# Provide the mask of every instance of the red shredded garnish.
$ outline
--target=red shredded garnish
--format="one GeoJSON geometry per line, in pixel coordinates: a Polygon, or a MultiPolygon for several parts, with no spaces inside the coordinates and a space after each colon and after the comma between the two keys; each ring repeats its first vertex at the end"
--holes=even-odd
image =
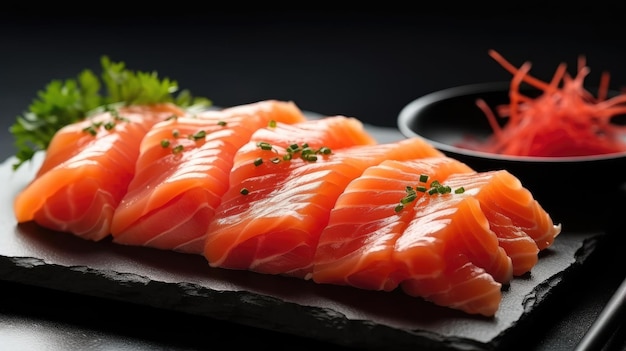
{"type": "Polygon", "coordinates": [[[527,62],[517,68],[510,63],[494,50],[490,50],[488,54],[513,75],[510,85],[509,96],[509,104],[497,106],[495,114],[483,100],[477,100],[478,107],[483,110],[494,133],[482,142],[468,141],[461,146],[475,150],[505,155],[524,156],[557,157],[598,155],[626,151],[626,144],[624,134],[626,127],[613,123],[612,118],[626,113],[626,92],[609,97],[609,74],[603,72],[596,98],[584,86],[584,80],[590,71],[584,56],[579,56],[577,74],[573,77],[566,72],[566,64],[562,63],[557,68],[551,82],[546,82],[529,75],[531,64],[527,62]],[[541,94],[533,98],[520,93],[520,86],[524,83],[539,90],[541,94]],[[497,118],[509,118],[501,128],[497,118]]]}

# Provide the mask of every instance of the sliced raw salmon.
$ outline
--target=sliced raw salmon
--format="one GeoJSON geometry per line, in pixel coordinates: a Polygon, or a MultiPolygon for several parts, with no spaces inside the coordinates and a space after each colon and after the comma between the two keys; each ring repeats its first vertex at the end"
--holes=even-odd
{"type": "MultiPolygon", "coordinates": [[[[489,222],[482,211],[479,203],[476,199],[460,194],[449,193],[435,196],[424,196],[416,200],[414,208],[415,212],[414,216],[404,232],[395,243],[394,260],[401,265],[405,266],[406,274],[412,278],[428,275],[432,270],[421,270],[426,263],[421,261],[421,256],[426,252],[440,259],[444,265],[447,260],[446,254],[451,251],[453,255],[460,253],[468,257],[471,262],[491,274],[497,282],[508,283],[512,277],[512,263],[504,249],[500,247],[497,235],[491,230],[489,222]]],[[[449,184],[446,179],[447,185],[456,189],[460,187],[449,184]]]]}
{"type": "Polygon", "coordinates": [[[497,234],[500,244],[512,259],[514,275],[521,275],[530,271],[533,266],[538,262],[538,252],[551,246],[561,230],[561,225],[555,225],[550,216],[533,197],[531,192],[522,185],[518,178],[505,170],[500,170],[469,175],[459,174],[450,177],[446,182],[451,186],[463,186],[465,190],[464,196],[473,196],[480,202],[482,210],[490,223],[491,229],[497,234]]]}
{"type": "Polygon", "coordinates": [[[253,133],[273,121],[288,124],[306,121],[301,110],[291,102],[269,100],[215,111],[207,111],[193,116],[181,117],[162,122],[154,126],[143,139],[134,177],[129,186],[128,191],[115,211],[111,227],[114,242],[127,245],[144,246],[187,253],[202,254],[206,230],[223,195],[229,187],[229,177],[236,151],[249,140],[253,133]]]}
{"type": "MultiPolygon", "coordinates": [[[[560,232],[560,225],[554,225],[550,217],[530,195],[529,191],[522,187],[518,179],[506,171],[498,171],[475,173],[456,173],[446,179],[446,185],[452,188],[462,187],[466,190],[461,194],[456,194],[447,200],[443,197],[423,197],[415,204],[416,216],[412,225],[421,232],[424,226],[438,227],[437,233],[447,244],[442,256],[446,266],[452,265],[437,275],[430,277],[412,276],[400,284],[401,288],[409,295],[422,297],[437,304],[462,310],[469,313],[477,313],[489,316],[494,315],[499,305],[499,285],[507,280],[498,277],[503,274],[494,273],[485,263],[483,250],[490,250],[495,236],[501,251],[505,252],[510,261],[511,269],[509,274],[520,275],[530,271],[538,259],[537,252],[551,245],[554,239],[560,232]],[[419,203],[428,200],[428,204],[419,203]],[[455,212],[455,218],[449,217],[455,212]],[[483,246],[489,241],[489,247],[483,246]]],[[[396,242],[397,253],[403,246],[411,250],[412,246],[402,242],[406,239],[406,234],[396,242]]],[[[408,250],[405,257],[396,259],[402,263],[415,256],[408,250]]],[[[404,268],[410,272],[414,266],[404,268]]],[[[495,268],[499,265],[496,259],[495,268]]]]}
{"type": "MultiPolygon", "coordinates": [[[[461,162],[447,157],[430,157],[420,159],[401,161],[387,160],[364,171],[362,175],[351,181],[340,196],[330,214],[329,222],[320,235],[311,278],[316,282],[347,285],[365,289],[390,291],[395,289],[402,280],[406,279],[406,275],[398,270],[398,264],[392,260],[396,242],[406,230],[414,215],[413,203],[408,203],[402,211],[395,210],[401,200],[407,196],[407,186],[415,187],[420,186],[430,188],[434,180],[441,182],[454,173],[474,173],[473,169],[461,162]],[[426,175],[427,179],[419,179],[426,175]]],[[[438,252],[430,252],[428,244],[423,246],[427,248],[414,256],[413,262],[422,269],[421,274],[436,274],[445,267],[438,252]]],[[[415,191],[415,197],[422,197],[425,192],[415,191]]]]}
{"type": "Polygon", "coordinates": [[[471,314],[478,314],[488,317],[493,317],[499,309],[502,299],[502,284],[494,280],[492,275],[488,273],[483,269],[474,265],[464,254],[453,254],[446,257],[445,269],[435,276],[415,279],[409,279],[402,282],[402,290],[409,295],[422,298],[441,306],[456,309],[471,314]]]}
{"type": "Polygon", "coordinates": [[[423,298],[434,303],[472,313],[491,315],[496,311],[501,299],[500,289],[503,283],[509,283],[512,276],[512,263],[503,248],[499,247],[498,237],[490,228],[489,223],[482,211],[478,200],[472,197],[454,193],[449,193],[444,195],[423,196],[415,201],[413,218],[402,235],[396,241],[392,260],[398,265],[399,275],[405,279],[400,282],[401,289],[410,295],[423,298]],[[487,296],[486,306],[478,305],[481,296],[487,296]],[[435,262],[425,267],[427,260],[435,262]]]}
{"type": "Polygon", "coordinates": [[[245,269],[262,273],[304,277],[311,271],[313,258],[321,231],[326,226],[330,212],[339,196],[351,180],[359,176],[365,169],[386,159],[404,159],[442,155],[441,153],[420,139],[410,139],[388,144],[376,144],[355,119],[339,116],[304,123],[307,127],[300,130],[301,124],[294,124],[285,128],[267,129],[254,134],[251,141],[237,153],[231,177],[231,187],[226,193],[214,219],[208,229],[204,252],[210,266],[233,269],[245,269]],[[331,154],[319,153],[316,161],[308,161],[296,154],[288,161],[283,160],[290,146],[301,146],[305,143],[315,150],[330,148],[331,154]],[[260,143],[266,143],[264,148],[260,143]]]}
{"type": "Polygon", "coordinates": [[[488,316],[495,314],[500,302],[502,285],[509,283],[513,276],[526,273],[536,264],[538,251],[551,245],[560,230],[517,178],[505,171],[475,172],[460,162],[443,158],[426,158],[412,161],[387,161],[369,168],[359,177],[350,182],[332,210],[328,223],[320,235],[311,278],[316,282],[354,286],[365,289],[390,291],[399,287],[410,295],[420,297],[440,305],[488,316]],[[421,184],[425,190],[432,189],[435,180],[447,188],[447,192],[433,194],[413,191],[421,184]],[[400,204],[410,194],[414,195],[413,201],[400,204]]]}
{"type": "Polygon", "coordinates": [[[182,116],[185,112],[171,104],[124,107],[117,110],[101,113],[83,121],[68,125],[57,132],[48,147],[44,161],[31,183],[16,196],[14,203],[14,210],[18,222],[34,221],[43,227],[58,231],[68,232],[85,239],[97,241],[109,235],[111,221],[115,209],[126,192],[127,187],[133,176],[140,142],[151,126],[172,116],[182,116]]]}
{"type": "Polygon", "coordinates": [[[18,222],[34,221],[44,227],[96,241],[112,234],[115,243],[204,255],[210,266],[309,279],[319,283],[346,285],[364,289],[388,291],[399,289],[410,295],[469,313],[493,316],[499,307],[502,287],[514,276],[529,273],[537,262],[539,252],[551,246],[561,229],[515,176],[506,171],[476,172],[466,165],[444,155],[422,139],[414,138],[379,145],[359,120],[341,115],[308,120],[294,103],[271,100],[219,110],[206,111],[192,115],[172,105],[134,106],[98,114],[91,119],[62,128],[55,136],[33,181],[15,198],[14,209],[18,222]],[[443,184],[449,191],[430,194],[428,190],[443,184]]]}
{"type": "MultiPolygon", "coordinates": [[[[324,147],[336,149],[359,145],[374,145],[378,143],[371,134],[366,131],[362,122],[354,118],[343,116],[332,116],[321,119],[311,119],[301,123],[293,124],[278,123],[274,128],[263,128],[256,131],[249,142],[242,147],[235,157],[235,163],[230,176],[230,183],[236,185],[249,178],[251,169],[257,177],[260,172],[268,171],[273,174],[279,168],[291,164],[286,162],[283,166],[263,167],[256,167],[253,163],[257,160],[263,161],[265,165],[274,164],[288,154],[287,150],[292,146],[296,148],[306,146],[311,150],[318,150],[324,147]],[[260,147],[259,142],[270,146],[269,150],[260,147]]],[[[301,161],[300,157],[295,157],[301,161]]],[[[294,164],[299,165],[296,161],[294,164]]]]}

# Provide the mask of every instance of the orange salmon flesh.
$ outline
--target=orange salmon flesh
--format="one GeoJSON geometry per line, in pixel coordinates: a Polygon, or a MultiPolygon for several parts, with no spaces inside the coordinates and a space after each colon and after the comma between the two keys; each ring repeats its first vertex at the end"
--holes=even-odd
{"type": "Polygon", "coordinates": [[[341,115],[309,118],[291,101],[267,100],[228,108],[192,113],[172,104],[121,107],[116,113],[104,112],[60,129],[55,135],[33,180],[15,197],[14,212],[18,223],[33,221],[43,227],[96,242],[110,237],[115,244],[145,247],[203,256],[210,268],[244,270],[368,290],[401,292],[448,308],[491,317],[499,310],[503,286],[513,283],[515,277],[530,273],[539,260],[539,253],[551,246],[562,230],[515,175],[505,170],[478,172],[462,162],[448,157],[418,137],[380,144],[358,119],[341,115]],[[115,122],[113,129],[101,127],[108,122],[115,122]]]}

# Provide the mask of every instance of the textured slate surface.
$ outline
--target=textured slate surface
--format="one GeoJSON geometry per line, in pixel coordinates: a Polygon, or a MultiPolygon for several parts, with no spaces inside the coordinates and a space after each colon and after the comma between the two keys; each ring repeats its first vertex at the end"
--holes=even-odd
{"type": "MultiPolygon", "coordinates": [[[[67,234],[47,231],[31,223],[17,226],[12,213],[12,198],[32,177],[35,167],[25,167],[15,174],[12,170],[8,159],[0,167],[0,263],[0,279],[88,295],[142,304],[169,310],[175,310],[318,339],[352,347],[398,350],[427,346],[431,349],[490,350],[497,346],[500,341],[524,326],[559,287],[592,253],[603,233],[591,231],[564,231],[552,248],[543,253],[539,263],[528,276],[515,279],[505,292],[501,307],[494,319],[470,316],[397,293],[370,292],[346,287],[322,285],[296,279],[245,272],[210,268],[202,257],[146,248],[120,246],[106,240],[98,243],[85,241],[67,234]]],[[[396,135],[392,133],[382,136],[383,142],[393,139],[396,135]]]]}

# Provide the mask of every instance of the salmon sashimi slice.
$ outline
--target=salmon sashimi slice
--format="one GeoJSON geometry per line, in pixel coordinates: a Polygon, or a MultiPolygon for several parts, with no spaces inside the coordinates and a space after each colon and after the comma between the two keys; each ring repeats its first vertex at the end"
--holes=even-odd
{"type": "MultiPolygon", "coordinates": [[[[331,212],[328,224],[320,235],[311,277],[315,282],[354,286],[362,289],[390,291],[396,289],[399,283],[406,278],[398,269],[398,265],[392,260],[396,240],[400,237],[414,216],[411,206],[396,212],[396,208],[407,194],[406,186],[414,187],[418,185],[430,188],[434,179],[442,183],[450,174],[475,172],[469,166],[452,158],[444,157],[430,157],[420,159],[403,161],[387,160],[364,171],[362,175],[351,181],[340,196],[331,212]],[[427,179],[420,179],[424,174],[427,179]]],[[[425,252],[414,260],[422,260],[417,265],[423,267],[425,271],[439,272],[444,268],[440,256],[425,252]]],[[[423,196],[424,192],[415,192],[415,196],[423,196]]]]}
{"type": "Polygon", "coordinates": [[[67,232],[88,240],[98,241],[110,235],[110,224],[115,210],[125,193],[128,185],[133,177],[141,139],[153,125],[172,116],[182,116],[186,112],[171,104],[123,107],[118,109],[100,113],[82,121],[68,125],[58,131],[52,139],[43,162],[33,180],[15,197],[14,210],[18,223],[30,221],[34,221],[41,226],[58,231],[67,232]]]}
{"type": "Polygon", "coordinates": [[[533,197],[531,192],[522,185],[518,178],[505,170],[500,170],[469,175],[459,174],[450,177],[447,181],[451,187],[464,185],[465,191],[464,196],[472,196],[479,200],[483,212],[490,222],[490,226],[499,238],[500,244],[511,258],[513,263],[513,274],[518,276],[528,272],[538,261],[538,252],[551,246],[561,230],[561,225],[555,225],[550,216],[533,197]]]}
{"type": "MultiPolygon", "coordinates": [[[[416,296],[441,304],[426,294],[415,294],[416,288],[423,281],[431,283],[437,282],[437,286],[446,286],[451,289],[465,282],[459,281],[449,281],[453,277],[458,278],[457,271],[458,267],[449,267],[459,257],[465,257],[464,265],[469,280],[476,272],[488,274],[491,278],[482,283],[490,283],[483,287],[489,289],[509,283],[512,278],[512,263],[503,248],[499,247],[498,237],[489,227],[489,222],[482,212],[479,201],[472,197],[460,196],[454,192],[442,195],[423,196],[415,201],[413,218],[400,238],[396,241],[392,260],[398,264],[400,273],[405,278],[399,285],[409,295],[416,296]],[[424,261],[422,256],[429,256],[438,264],[427,267],[420,266],[424,261]]],[[[460,300],[447,306],[457,308],[467,311],[460,300]]],[[[483,293],[476,290],[477,294],[483,293]]]]}
{"type": "Polygon", "coordinates": [[[366,289],[390,291],[399,287],[409,295],[423,298],[437,304],[474,314],[493,315],[500,305],[502,284],[509,282],[513,275],[512,261],[499,245],[498,237],[491,229],[478,200],[462,192],[457,194],[454,190],[464,187],[465,183],[448,184],[448,179],[462,174],[468,176],[478,174],[469,167],[453,159],[436,158],[397,162],[386,161],[365,171],[362,176],[352,181],[338,200],[326,227],[320,236],[311,277],[315,282],[348,285],[366,289]],[[408,185],[415,189],[421,184],[425,190],[432,189],[434,181],[450,187],[449,193],[415,192],[415,199],[398,208],[398,204],[410,193],[405,190],[408,185]]]}
{"type": "Polygon", "coordinates": [[[417,279],[409,279],[402,282],[402,288],[404,292],[411,296],[419,297],[441,306],[458,310],[471,314],[478,314],[488,317],[493,317],[498,310],[502,300],[502,284],[494,280],[493,276],[470,262],[468,258],[460,253],[446,256],[447,263],[444,270],[434,277],[424,277],[417,279]]]}
{"type": "Polygon", "coordinates": [[[128,191],[115,211],[110,231],[114,242],[126,245],[143,246],[194,254],[202,254],[206,230],[223,195],[229,187],[229,177],[236,151],[247,142],[255,131],[266,126],[272,121],[287,123],[304,122],[306,118],[297,106],[290,102],[270,100],[215,111],[206,111],[193,116],[180,117],[159,123],[148,132],[142,141],[134,179],[129,183],[128,191]]]}
{"type": "Polygon", "coordinates": [[[262,128],[256,131],[249,142],[242,147],[235,157],[235,164],[231,172],[230,179],[231,184],[238,185],[248,178],[252,169],[257,176],[262,172],[267,171],[272,175],[279,167],[257,167],[253,164],[258,160],[270,164],[274,164],[290,153],[286,150],[292,150],[306,146],[311,150],[319,151],[323,147],[336,149],[359,145],[374,145],[378,143],[371,134],[366,131],[362,122],[354,118],[343,116],[331,116],[320,119],[313,119],[293,124],[279,123],[274,127],[262,128]],[[258,143],[265,143],[271,150],[264,150],[258,143]]]}
{"type": "MultiPolygon", "coordinates": [[[[205,256],[212,267],[243,269],[269,274],[278,274],[302,278],[311,272],[313,259],[320,233],[327,223],[330,212],[337,198],[351,180],[357,177],[368,167],[379,163],[388,158],[414,158],[441,155],[441,153],[420,139],[410,139],[388,144],[377,144],[370,142],[369,138],[342,136],[341,129],[354,133],[353,120],[339,117],[327,117],[346,119],[343,123],[315,122],[324,124],[319,127],[326,129],[325,125],[331,126],[333,136],[319,140],[332,149],[332,154],[321,155],[314,163],[296,156],[287,162],[276,162],[266,161],[255,166],[254,160],[265,160],[285,154],[288,145],[306,142],[312,134],[310,129],[289,139],[283,132],[276,139],[266,133],[255,135],[252,139],[269,141],[273,150],[242,148],[231,174],[231,187],[225,195],[216,215],[208,230],[205,251],[205,256]],[[358,140],[365,144],[348,147],[345,140],[358,140]],[[246,190],[246,196],[241,193],[242,189],[246,190]]],[[[316,138],[312,138],[316,149],[321,145],[316,138]]]]}

